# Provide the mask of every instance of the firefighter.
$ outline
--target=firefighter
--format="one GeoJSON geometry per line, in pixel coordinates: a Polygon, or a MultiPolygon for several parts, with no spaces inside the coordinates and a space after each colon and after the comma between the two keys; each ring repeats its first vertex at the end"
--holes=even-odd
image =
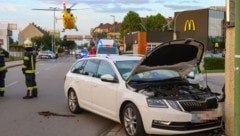
{"type": "Polygon", "coordinates": [[[5,88],[5,78],[7,70],[6,65],[5,67],[5,62],[4,58],[7,57],[9,57],[9,53],[5,50],[2,48],[2,44],[0,41],[0,97],[3,97],[4,96],[5,88]]]}
{"type": "Polygon", "coordinates": [[[35,74],[36,58],[36,54],[33,49],[32,44],[32,42],[28,39],[24,41],[24,46],[25,50],[24,54],[23,59],[22,71],[25,76],[25,80],[27,88],[27,95],[22,98],[24,99],[30,99],[36,97],[37,97],[38,94],[36,81],[35,80],[35,74]]]}

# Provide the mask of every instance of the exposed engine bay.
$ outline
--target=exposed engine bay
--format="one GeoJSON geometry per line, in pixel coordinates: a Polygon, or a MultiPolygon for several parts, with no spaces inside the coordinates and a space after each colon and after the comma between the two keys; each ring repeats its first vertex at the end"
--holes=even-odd
{"type": "Polygon", "coordinates": [[[136,90],[138,92],[150,97],[158,97],[163,99],[182,100],[204,100],[209,97],[214,96],[214,95],[209,88],[204,88],[206,89],[201,88],[197,85],[195,84],[191,84],[187,82],[182,81],[177,81],[175,82],[167,82],[149,83],[144,83],[144,86],[141,82],[141,86],[140,84],[136,84],[132,85],[136,90]]]}

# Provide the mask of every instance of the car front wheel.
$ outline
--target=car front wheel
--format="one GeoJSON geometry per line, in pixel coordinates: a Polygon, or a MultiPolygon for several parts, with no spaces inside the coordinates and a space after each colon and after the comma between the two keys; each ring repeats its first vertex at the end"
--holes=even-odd
{"type": "Polygon", "coordinates": [[[82,111],[82,110],[79,105],[78,101],[77,96],[74,90],[70,90],[68,94],[68,104],[69,110],[73,113],[78,114],[76,113],[81,113],[82,111]]]}
{"type": "Polygon", "coordinates": [[[125,131],[128,136],[146,136],[146,134],[144,130],[142,121],[141,116],[137,108],[134,104],[130,103],[128,104],[124,107],[122,114],[121,115],[121,116],[123,123],[125,131]]]}

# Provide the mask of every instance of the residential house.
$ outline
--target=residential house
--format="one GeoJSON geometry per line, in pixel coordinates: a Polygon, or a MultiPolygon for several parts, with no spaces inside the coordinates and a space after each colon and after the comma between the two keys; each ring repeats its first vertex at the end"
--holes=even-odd
{"type": "Polygon", "coordinates": [[[44,35],[44,34],[48,32],[45,30],[33,23],[31,23],[21,31],[19,32],[18,39],[19,45],[23,45],[23,44],[25,40],[25,39],[29,38],[30,39],[34,37],[40,37],[44,35]]]}

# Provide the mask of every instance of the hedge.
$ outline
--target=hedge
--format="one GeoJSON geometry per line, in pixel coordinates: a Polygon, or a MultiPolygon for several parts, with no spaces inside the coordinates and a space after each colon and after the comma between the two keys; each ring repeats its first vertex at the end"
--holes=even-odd
{"type": "Polygon", "coordinates": [[[205,70],[224,70],[225,68],[225,58],[217,58],[211,57],[207,57],[205,58],[204,59],[204,66],[205,70]]]}

